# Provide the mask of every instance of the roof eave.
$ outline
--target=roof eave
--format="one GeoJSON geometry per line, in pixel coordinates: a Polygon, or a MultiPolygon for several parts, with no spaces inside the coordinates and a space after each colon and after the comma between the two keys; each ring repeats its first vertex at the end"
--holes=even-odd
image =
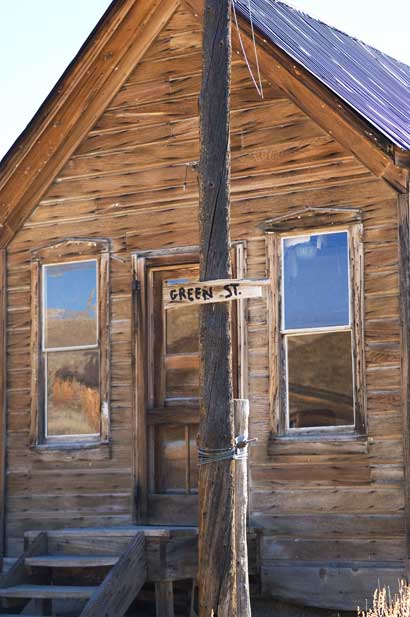
{"type": "MultiPolygon", "coordinates": [[[[258,59],[263,76],[277,85],[304,111],[343,146],[354,155],[373,173],[384,180],[398,192],[407,192],[407,174],[395,156],[396,146],[357,112],[353,110],[314,76],[296,62],[287,54],[277,46],[263,38],[259,33],[255,33],[259,55],[258,59]]],[[[239,18],[243,41],[248,59],[253,57],[253,43],[250,25],[245,19],[239,18]]],[[[240,49],[238,36],[234,30],[233,40],[235,48],[240,49]]]]}
{"type": "Polygon", "coordinates": [[[0,164],[0,248],[6,246],[24,221],[36,206],[68,159],[109,102],[180,4],[180,0],[115,0],[93,33],[24,132],[0,164]]]}
{"type": "MultiPolygon", "coordinates": [[[[288,54],[255,30],[255,36],[258,53],[259,66],[263,77],[280,87],[292,101],[337,141],[349,151],[373,173],[400,193],[407,192],[407,171],[396,161],[394,144],[376,128],[371,125],[361,114],[350,107],[313,75],[294,60],[288,54]]],[[[254,42],[250,22],[244,17],[238,14],[238,20],[242,36],[242,40],[247,58],[255,74],[257,74],[257,67],[254,60],[254,42]]],[[[197,16],[201,17],[203,13],[203,0],[183,0],[184,4],[197,16]]],[[[237,53],[242,54],[241,42],[237,31],[233,28],[233,50],[237,53]]]]}
{"type": "Polygon", "coordinates": [[[401,148],[397,146],[394,146],[394,161],[397,166],[405,169],[408,170],[410,169],[410,150],[406,150],[401,148]]]}

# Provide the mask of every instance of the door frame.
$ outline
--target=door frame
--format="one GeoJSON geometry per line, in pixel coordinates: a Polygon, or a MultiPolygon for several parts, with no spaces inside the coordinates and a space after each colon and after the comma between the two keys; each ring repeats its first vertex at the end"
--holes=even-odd
{"type": "MultiPolygon", "coordinates": [[[[146,363],[150,342],[148,338],[153,329],[149,327],[150,317],[147,313],[147,298],[149,282],[147,276],[150,267],[199,262],[199,247],[195,246],[139,251],[132,254],[132,361],[134,387],[133,422],[133,486],[135,486],[133,504],[133,519],[138,525],[148,522],[149,475],[148,460],[148,437],[146,411],[148,389],[146,363]]],[[[237,374],[234,380],[238,386],[235,395],[239,398],[247,398],[247,329],[246,300],[238,300],[237,305],[236,321],[237,341],[237,374]]],[[[244,278],[246,274],[246,243],[241,241],[232,243],[232,247],[236,273],[235,278],[244,278]]]]}

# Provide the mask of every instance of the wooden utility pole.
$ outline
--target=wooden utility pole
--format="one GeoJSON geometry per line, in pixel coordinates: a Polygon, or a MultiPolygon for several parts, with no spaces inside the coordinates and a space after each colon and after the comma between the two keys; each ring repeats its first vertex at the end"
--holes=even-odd
{"type": "MultiPolygon", "coordinates": [[[[229,218],[230,192],[230,159],[229,114],[231,65],[230,0],[205,0],[203,48],[203,78],[200,102],[200,120],[201,146],[199,187],[200,191],[199,221],[200,227],[200,281],[231,278],[229,218]]],[[[199,617],[237,617],[234,497],[234,460],[230,459],[199,465],[199,617]]],[[[231,302],[202,304],[200,335],[202,400],[201,404],[199,445],[200,451],[212,458],[213,453],[227,451],[234,446],[234,425],[232,395],[230,321],[231,302]]]]}

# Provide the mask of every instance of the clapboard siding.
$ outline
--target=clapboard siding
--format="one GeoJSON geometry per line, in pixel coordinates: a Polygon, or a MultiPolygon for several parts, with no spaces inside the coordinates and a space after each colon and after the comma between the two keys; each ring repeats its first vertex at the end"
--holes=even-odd
{"type": "MultiPolygon", "coordinates": [[[[131,257],[133,251],[193,245],[198,242],[197,216],[198,102],[201,65],[201,37],[199,20],[183,7],[178,10],[112,100],[8,247],[7,256],[8,298],[8,426],[7,527],[8,555],[13,555],[20,549],[24,530],[35,528],[125,525],[133,520],[133,413],[131,257]],[[28,446],[30,415],[30,268],[31,250],[49,242],[80,235],[110,238],[112,245],[110,292],[112,446],[109,455],[88,461],[74,460],[48,461],[28,446]]],[[[248,302],[248,392],[251,404],[250,433],[259,439],[250,454],[250,522],[261,530],[260,558],[264,593],[343,609],[368,593],[374,583],[398,579],[404,557],[404,511],[400,381],[400,328],[396,193],[376,177],[309,118],[272,83],[264,82],[265,98],[260,100],[241,56],[236,56],[233,68],[232,107],[232,239],[246,240],[247,276],[252,279],[267,276],[266,242],[260,228],[263,220],[311,206],[342,206],[362,209],[364,253],[364,335],[366,366],[368,438],[364,445],[315,451],[299,441],[270,452],[268,317],[266,298],[248,302]]]]}

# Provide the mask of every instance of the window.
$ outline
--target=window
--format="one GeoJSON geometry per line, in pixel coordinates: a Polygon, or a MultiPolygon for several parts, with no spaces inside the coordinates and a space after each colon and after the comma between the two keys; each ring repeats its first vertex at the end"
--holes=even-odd
{"type": "Polygon", "coordinates": [[[361,287],[360,280],[362,259],[361,254],[360,225],[348,225],[344,227],[318,230],[309,226],[304,230],[302,223],[294,233],[288,226],[270,236],[273,303],[271,316],[272,360],[272,405],[275,422],[273,431],[278,435],[286,435],[364,431],[363,405],[361,287]]]}
{"type": "Polygon", "coordinates": [[[352,359],[352,334],[350,300],[348,231],[282,237],[282,319],[281,332],[285,356],[286,386],[286,430],[320,428],[339,426],[354,426],[353,374],[352,359]]]}
{"type": "Polygon", "coordinates": [[[32,419],[36,420],[32,429],[36,443],[84,442],[105,440],[108,436],[108,342],[107,338],[108,298],[107,288],[108,256],[104,240],[91,243],[76,240],[74,253],[72,240],[38,252],[32,266],[34,286],[32,303],[35,316],[33,323],[32,345],[37,351],[34,358],[36,381],[33,377],[32,419]]]}
{"type": "Polygon", "coordinates": [[[45,371],[45,437],[55,437],[99,434],[100,427],[99,356],[98,344],[97,301],[97,282],[98,268],[96,260],[44,265],[42,275],[43,297],[42,316],[42,348],[45,371]]]}

